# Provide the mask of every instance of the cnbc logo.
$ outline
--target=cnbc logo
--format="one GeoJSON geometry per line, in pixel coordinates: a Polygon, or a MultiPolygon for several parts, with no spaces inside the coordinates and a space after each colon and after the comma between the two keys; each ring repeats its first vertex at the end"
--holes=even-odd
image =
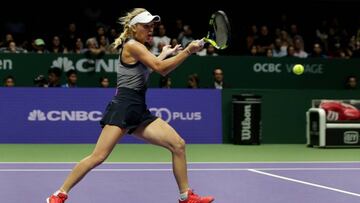
{"type": "Polygon", "coordinates": [[[65,72],[66,72],[73,69],[83,73],[94,72],[102,72],[102,71],[110,73],[113,72],[117,72],[119,64],[117,59],[116,58],[112,59],[98,59],[80,58],[72,60],[71,60],[67,57],[58,57],[58,58],[52,61],[52,67],[58,67],[64,71],[65,72]]]}
{"type": "Polygon", "coordinates": [[[29,112],[27,120],[30,121],[100,121],[102,117],[102,112],[98,111],[62,111],[54,110],[46,112],[42,111],[38,109],[36,109],[29,112]]]}

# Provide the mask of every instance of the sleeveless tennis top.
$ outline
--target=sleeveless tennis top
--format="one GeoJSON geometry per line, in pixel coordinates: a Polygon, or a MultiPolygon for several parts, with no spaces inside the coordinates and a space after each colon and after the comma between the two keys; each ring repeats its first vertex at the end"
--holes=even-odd
{"type": "MultiPolygon", "coordinates": [[[[123,49],[123,45],[122,45],[120,49],[119,62],[119,67],[117,73],[117,89],[122,88],[127,88],[139,91],[147,89],[147,85],[149,76],[152,71],[151,69],[147,67],[139,61],[134,64],[127,64],[123,62],[121,58],[123,49]]],[[[131,39],[127,39],[123,44],[129,41],[131,39]]]]}

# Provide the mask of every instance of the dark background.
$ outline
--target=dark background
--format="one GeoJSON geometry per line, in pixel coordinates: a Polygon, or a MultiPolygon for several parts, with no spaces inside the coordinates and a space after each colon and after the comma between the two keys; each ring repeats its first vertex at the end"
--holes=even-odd
{"type": "Polygon", "coordinates": [[[311,2],[293,1],[279,2],[281,1],[273,1],[265,3],[257,0],[245,2],[241,1],[237,2],[233,1],[223,0],[216,3],[213,1],[205,1],[201,2],[185,0],[186,1],[154,1],[122,0],[112,1],[108,0],[93,2],[81,2],[66,0],[62,1],[34,1],[26,2],[10,1],[3,4],[0,14],[0,35],[2,39],[8,30],[7,23],[23,23],[26,32],[16,36],[18,40],[31,39],[41,37],[47,40],[55,34],[61,34],[65,32],[67,25],[71,22],[75,22],[85,38],[94,35],[96,26],[102,24],[111,27],[116,27],[120,33],[121,29],[116,22],[119,17],[132,8],[137,7],[143,7],[149,10],[153,14],[158,14],[162,17],[162,21],[166,26],[170,36],[177,18],[183,19],[184,23],[192,26],[194,37],[199,38],[203,37],[206,33],[208,20],[212,12],[220,9],[226,11],[232,26],[232,42],[230,47],[225,52],[232,54],[240,54],[244,53],[244,42],[249,26],[253,24],[262,25],[268,25],[271,32],[280,22],[281,15],[285,14],[288,18],[289,23],[294,23],[298,24],[300,32],[309,43],[313,42],[314,31],[320,24],[323,19],[331,20],[333,18],[338,18],[342,26],[351,30],[354,30],[360,27],[359,1],[353,0],[316,0],[311,2]],[[96,18],[89,17],[85,12],[89,10],[99,14],[96,18]]]}

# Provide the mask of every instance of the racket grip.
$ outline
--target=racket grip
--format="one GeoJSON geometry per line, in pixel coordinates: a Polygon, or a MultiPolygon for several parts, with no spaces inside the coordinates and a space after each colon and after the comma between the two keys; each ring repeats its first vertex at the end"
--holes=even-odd
{"type": "Polygon", "coordinates": [[[205,43],[204,39],[202,39],[198,41],[199,46],[203,47],[205,44],[205,43]]]}

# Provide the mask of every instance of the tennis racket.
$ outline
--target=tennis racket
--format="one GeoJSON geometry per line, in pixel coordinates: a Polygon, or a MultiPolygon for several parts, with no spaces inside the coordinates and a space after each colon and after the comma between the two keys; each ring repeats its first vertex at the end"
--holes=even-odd
{"type": "Polygon", "coordinates": [[[227,48],[229,44],[231,35],[231,30],[229,22],[227,16],[224,11],[219,10],[212,14],[209,22],[209,26],[207,36],[205,37],[199,42],[202,47],[205,43],[209,43],[217,49],[221,50],[227,48]]]}

